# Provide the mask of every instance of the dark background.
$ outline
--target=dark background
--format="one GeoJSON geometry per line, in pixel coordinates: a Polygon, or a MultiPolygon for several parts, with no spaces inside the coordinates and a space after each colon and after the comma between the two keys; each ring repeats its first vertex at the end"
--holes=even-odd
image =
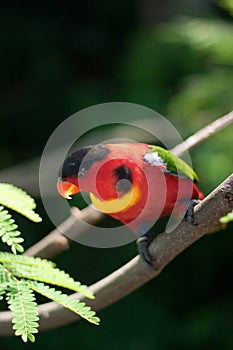
{"type": "MultiPolygon", "coordinates": [[[[56,2],[36,1],[15,1],[13,5],[6,1],[1,1],[0,24],[0,43],[1,47],[0,66],[0,122],[1,169],[6,168],[41,155],[47,139],[56,127],[70,115],[86,107],[99,103],[114,101],[131,102],[147,106],[166,116],[184,138],[233,108],[233,27],[230,7],[220,6],[220,1],[151,1],[107,1],[98,1],[67,1],[60,5],[56,2]]],[[[233,349],[233,315],[232,248],[232,225],[226,230],[203,238],[173,261],[158,278],[118,303],[99,313],[102,321],[98,328],[83,321],[60,329],[39,334],[35,344],[24,345],[18,338],[1,338],[1,350],[10,350],[22,348],[45,349],[125,349],[220,349],[233,349]]],[[[127,262],[136,252],[135,244],[108,250],[92,248],[73,244],[70,250],[55,259],[58,265],[86,284],[91,284],[127,262]]],[[[193,164],[200,177],[200,188],[206,195],[232,172],[232,126],[211,138],[191,152],[193,164]]],[[[38,210],[45,220],[39,225],[32,224],[16,215],[18,221],[26,239],[26,246],[34,243],[53,228],[38,198],[38,210]]]]}

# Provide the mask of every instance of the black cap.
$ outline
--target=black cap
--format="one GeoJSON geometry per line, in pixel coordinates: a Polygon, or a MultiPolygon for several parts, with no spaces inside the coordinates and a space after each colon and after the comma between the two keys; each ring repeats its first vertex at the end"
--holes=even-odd
{"type": "Polygon", "coordinates": [[[78,175],[79,169],[82,163],[82,171],[87,172],[93,164],[99,161],[104,159],[110,151],[108,150],[104,144],[102,145],[89,146],[83,147],[74,152],[66,158],[62,166],[59,171],[59,176],[64,178],[65,177],[74,177],[78,175]]]}

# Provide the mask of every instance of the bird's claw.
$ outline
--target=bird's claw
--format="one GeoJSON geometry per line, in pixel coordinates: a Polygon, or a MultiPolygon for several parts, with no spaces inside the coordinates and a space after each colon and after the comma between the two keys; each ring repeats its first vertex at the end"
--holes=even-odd
{"type": "Polygon", "coordinates": [[[149,246],[153,240],[154,239],[153,237],[141,236],[137,241],[138,250],[139,254],[145,263],[151,268],[156,269],[155,264],[156,266],[156,260],[151,254],[149,250],[149,246]]]}
{"type": "Polygon", "coordinates": [[[198,204],[199,204],[201,200],[199,199],[191,199],[188,206],[187,210],[185,214],[185,219],[187,222],[193,226],[197,226],[199,224],[195,223],[194,218],[194,207],[198,204]]]}

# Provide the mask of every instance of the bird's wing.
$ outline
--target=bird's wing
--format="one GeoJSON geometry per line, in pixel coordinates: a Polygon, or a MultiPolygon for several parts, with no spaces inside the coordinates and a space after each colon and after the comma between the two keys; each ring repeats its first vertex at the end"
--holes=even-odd
{"type": "Polygon", "coordinates": [[[196,173],[194,171],[189,165],[179,158],[171,154],[169,151],[158,146],[150,146],[150,152],[146,153],[144,156],[144,161],[148,163],[153,166],[160,166],[163,171],[170,174],[180,177],[183,177],[188,178],[195,182],[198,181],[198,177],[196,173]]]}

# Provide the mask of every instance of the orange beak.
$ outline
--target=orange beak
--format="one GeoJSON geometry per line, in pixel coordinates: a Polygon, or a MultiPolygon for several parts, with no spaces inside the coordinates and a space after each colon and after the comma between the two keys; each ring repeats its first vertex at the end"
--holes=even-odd
{"type": "Polygon", "coordinates": [[[80,192],[80,190],[78,186],[68,181],[64,180],[60,178],[59,178],[57,182],[57,189],[59,194],[63,197],[67,199],[71,199],[72,198],[71,196],[75,194],[80,192]]]}

